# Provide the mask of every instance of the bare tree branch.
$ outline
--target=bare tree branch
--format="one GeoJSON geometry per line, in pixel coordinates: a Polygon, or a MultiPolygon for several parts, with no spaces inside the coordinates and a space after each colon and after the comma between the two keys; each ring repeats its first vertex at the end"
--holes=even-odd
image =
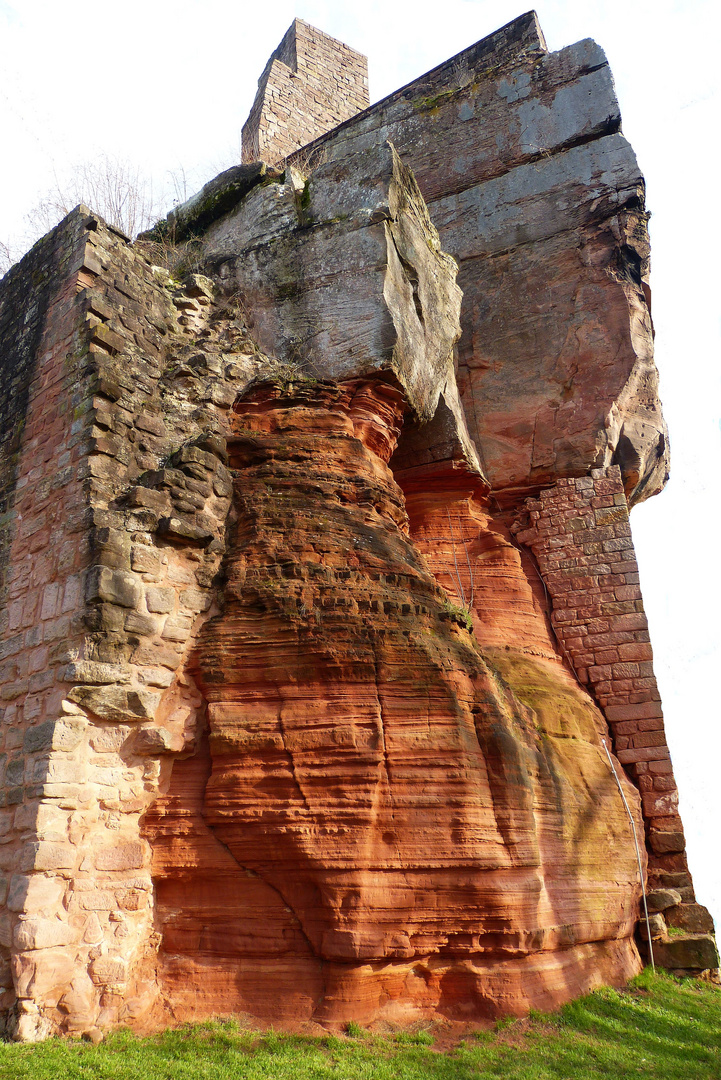
{"type": "Polygon", "coordinates": [[[14,263],[16,260],[9,245],[1,241],[0,242],[0,277],[5,275],[14,263]]]}
{"type": "Polygon", "coordinates": [[[75,166],[65,178],[56,178],[53,187],[26,216],[30,230],[37,236],[42,235],[54,226],[79,203],[84,203],[113,226],[132,238],[139,232],[150,227],[158,216],[153,194],[152,183],[142,175],[139,167],[120,159],[105,155],[75,166]]]}

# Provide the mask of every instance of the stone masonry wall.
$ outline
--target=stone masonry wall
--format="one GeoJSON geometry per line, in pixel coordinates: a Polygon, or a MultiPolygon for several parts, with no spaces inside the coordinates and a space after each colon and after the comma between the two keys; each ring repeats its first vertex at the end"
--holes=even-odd
{"type": "Polygon", "coordinates": [[[152,1009],[157,997],[150,846],[140,836],[140,819],[167,781],[174,757],[191,749],[204,717],[200,696],[183,668],[197,632],[210,609],[231,496],[223,436],[223,417],[258,363],[247,348],[234,304],[217,298],[211,281],[193,274],[182,287],[156,268],[123,237],[80,206],[7,279],[16,322],[10,323],[3,360],[15,382],[5,401],[4,430],[16,433],[5,461],[9,509],[4,520],[7,572],[0,652],[4,785],[0,821],[0,942],[3,962],[0,1005],[10,1034],[30,1041],[56,1031],[81,1033],[137,1019],[152,1009]]]}
{"type": "Polygon", "coordinates": [[[88,553],[78,534],[82,526],[82,489],[78,474],[84,455],[76,413],[81,407],[81,374],[88,351],[82,336],[76,292],[88,278],[89,255],[84,213],[77,213],[44,238],[4,280],[0,294],[2,393],[1,408],[3,512],[0,537],[3,577],[0,628],[0,928],[0,1009],[5,1012],[34,980],[35,986],[45,977],[25,962],[26,956],[42,945],[51,964],[58,935],[44,933],[36,918],[18,923],[21,908],[32,915],[61,903],[64,884],[46,877],[67,864],[51,806],[41,809],[42,797],[59,806],[69,793],[67,769],[57,758],[71,759],[79,738],[74,723],[64,720],[60,704],[62,673],[81,632],[73,619],[82,595],[81,573],[88,553]]]}
{"type": "MultiPolygon", "coordinates": [[[[515,526],[517,540],[531,548],[553,604],[551,619],[558,643],[580,682],[588,687],[607,717],[617,758],[640,789],[646,829],[649,885],[668,924],[702,934],[713,929],[707,910],[696,903],[686,860],[684,834],[678,811],[678,793],[664,731],[663,711],[653,668],[652,650],[639,582],[639,574],[630,528],[629,511],[618,465],[592,471],[588,477],[562,479],[526,503],[529,523],[515,526]]],[[[666,966],[680,968],[697,966],[685,963],[681,941],[677,937],[657,947],[666,966]]],[[[715,967],[713,946],[699,946],[698,941],[692,943],[695,950],[708,948],[707,962],[698,966],[715,967]]]]}
{"type": "Polygon", "coordinates": [[[249,162],[261,159],[274,163],[369,106],[367,58],[359,53],[297,18],[271,57],[259,81],[257,95],[242,132],[242,161],[249,162]]]}

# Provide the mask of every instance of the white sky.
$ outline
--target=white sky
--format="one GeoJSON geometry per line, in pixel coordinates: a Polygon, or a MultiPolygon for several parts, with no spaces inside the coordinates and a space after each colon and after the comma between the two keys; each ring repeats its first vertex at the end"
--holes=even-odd
{"type": "MultiPolygon", "coordinates": [[[[671,434],[672,478],[665,492],[633,512],[632,521],[672,753],[698,899],[711,907],[721,928],[721,704],[715,676],[721,676],[721,575],[716,551],[721,521],[718,478],[721,466],[721,370],[719,181],[719,39],[721,8],[717,0],[538,0],[537,9],[550,50],[592,36],[606,51],[614,73],[627,136],[635,148],[647,180],[653,250],[653,309],[662,397],[671,434]]],[[[132,159],[153,176],[158,192],[183,168],[190,179],[188,193],[239,158],[240,133],[265,62],[296,15],[369,55],[371,101],[381,98],[528,9],[521,3],[496,0],[370,0],[360,3],[223,0],[0,0],[0,240],[20,239],[24,215],[67,166],[102,152],[132,159]]]]}

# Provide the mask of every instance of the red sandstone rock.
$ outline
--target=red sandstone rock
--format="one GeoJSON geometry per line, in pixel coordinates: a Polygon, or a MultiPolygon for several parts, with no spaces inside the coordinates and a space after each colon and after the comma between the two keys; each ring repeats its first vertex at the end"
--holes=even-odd
{"type": "Polygon", "coordinates": [[[178,995],[178,974],[198,990],[202,1010],[228,1007],[230,990],[221,970],[233,960],[247,972],[233,990],[233,1006],[265,1017],[294,1015],[334,1022],[440,1011],[448,1015],[491,1015],[561,1001],[571,984],[580,991],[599,975],[622,981],[637,965],[632,939],[636,873],[631,852],[622,846],[627,824],[599,748],[604,721],[556,660],[538,660],[505,650],[483,651],[455,613],[408,536],[402,495],[386,465],[402,420],[403,400],[389,384],[356,382],[259,389],[236,406],[235,433],[229,444],[238,518],[227,566],[223,611],[206,623],[199,645],[196,675],[208,701],[210,776],[183,797],[183,777],[199,777],[200,763],[176,766],[170,792],[147,821],[146,834],[155,850],[160,921],[165,927],[160,973],[178,995]],[[268,986],[323,986],[321,1005],[308,993],[270,1011],[252,972],[280,950],[285,958],[268,986]],[[193,909],[208,902],[191,896],[197,868],[209,876],[222,931],[215,939],[205,914],[194,924],[193,909]],[[249,900],[231,938],[228,889],[234,880],[249,900]],[[586,953],[596,974],[568,963],[586,953]]]}
{"type": "Polygon", "coordinates": [[[59,1031],[92,1037],[122,1024],[142,1031],[202,1015],[239,1010],[266,1021],[485,1016],[551,1007],[603,981],[623,982],[640,964],[632,936],[640,893],[630,829],[601,744],[610,723],[622,781],[639,830],[646,824],[651,883],[678,902],[663,909],[669,923],[689,932],[665,949],[666,963],[699,967],[715,962],[708,915],[693,896],[625,505],[663,483],[666,454],[650,350],[645,226],[636,161],[621,136],[606,63],[593,42],[549,55],[529,14],[329,136],[304,162],[305,172],[241,166],[218,178],[170,221],[185,237],[202,229],[208,273],[177,282],[145,258],[167,253],[167,235],[132,246],[80,206],[2,283],[1,540],[5,610],[0,624],[3,788],[0,942],[0,1006],[12,1035],[31,1041],[59,1031]],[[466,290],[459,366],[454,355],[460,298],[454,272],[407,162],[413,162],[466,290]],[[475,432],[489,476],[483,475],[468,426],[475,432]]]}

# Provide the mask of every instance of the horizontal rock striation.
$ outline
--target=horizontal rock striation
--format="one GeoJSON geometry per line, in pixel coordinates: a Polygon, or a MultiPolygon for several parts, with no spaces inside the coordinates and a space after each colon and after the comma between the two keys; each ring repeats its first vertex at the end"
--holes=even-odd
{"type": "MultiPolygon", "coordinates": [[[[603,745],[612,735],[624,794],[648,847],[651,930],[661,961],[676,970],[705,971],[718,963],[709,915],[692,894],[628,522],[628,507],[663,485],[667,451],[652,362],[642,181],[620,125],[605,58],[590,41],[550,55],[530,14],[331,132],[281,169],[253,162],[227,170],[135,244],[79,206],[1,284],[0,564],[4,606],[0,623],[0,1006],[7,1035],[30,1041],[58,1032],[97,1038],[118,1025],[141,1031],[231,1010],[268,1022],[406,1022],[422,1017],[477,1018],[553,1007],[602,982],[622,983],[641,966],[635,936],[641,882],[630,827],[603,745]]],[[[303,53],[299,22],[284,44],[308,77],[324,49],[303,53]]]]}
{"type": "Polygon", "coordinates": [[[389,138],[415,174],[444,249],[458,261],[462,294],[459,384],[470,429],[492,488],[504,506],[513,505],[559,477],[585,475],[590,468],[619,464],[630,504],[661,490],[668,472],[668,448],[653,357],[644,183],[633,151],[620,132],[621,119],[606,56],[590,39],[549,54],[534,12],[530,12],[323,136],[301,152],[303,160],[341,163],[389,138]]]}
{"type": "Polygon", "coordinates": [[[532,559],[518,547],[502,517],[492,511],[487,499],[479,496],[477,487],[457,476],[452,487],[444,475],[436,484],[426,482],[424,489],[414,485],[405,489],[411,536],[438,580],[458,608],[468,612],[476,639],[485,646],[503,647],[510,643],[519,651],[558,661],[558,644],[549,622],[548,602],[543,581],[532,559]]]}
{"type": "MultiPolygon", "coordinates": [[[[252,879],[241,890],[280,896],[286,915],[277,985],[289,976],[289,944],[303,939],[296,961],[322,988],[317,1000],[308,995],[302,1016],[336,1023],[439,1009],[449,1015],[486,1015],[560,1000],[571,951],[595,959],[573,975],[575,990],[593,983],[599,970],[620,980],[634,970],[635,860],[622,843],[628,827],[600,751],[601,716],[559,667],[505,652],[482,652],[408,537],[403,496],[386,465],[406,409],[398,390],[383,380],[260,386],[237,402],[229,448],[238,517],[226,562],[223,610],[203,625],[194,673],[208,703],[209,774],[201,808],[205,826],[252,879]]],[[[246,957],[279,955],[266,930],[253,943],[194,937],[172,909],[194,880],[167,857],[159,871],[158,895],[177,898],[158,912],[171,929],[161,948],[189,979],[246,957]]],[[[180,809],[168,796],[154,810],[156,825],[169,838],[180,809]]],[[[251,995],[252,981],[243,980],[237,1007],[266,1016],[265,1006],[251,995]]]]}
{"type": "Polygon", "coordinates": [[[289,375],[301,373],[318,378],[337,378],[380,371],[392,373],[403,389],[419,425],[414,454],[435,443],[435,426],[425,426],[436,417],[441,399],[456,454],[473,472],[482,472],[455,385],[454,347],[460,333],[459,318],[461,294],[456,283],[457,265],[443,250],[413,175],[390,143],[366,150],[339,165],[319,166],[307,180],[288,168],[279,183],[258,184],[233,212],[222,216],[207,228],[202,238],[202,253],[228,289],[237,289],[252,317],[254,336],[263,352],[277,357],[289,375]]]}

